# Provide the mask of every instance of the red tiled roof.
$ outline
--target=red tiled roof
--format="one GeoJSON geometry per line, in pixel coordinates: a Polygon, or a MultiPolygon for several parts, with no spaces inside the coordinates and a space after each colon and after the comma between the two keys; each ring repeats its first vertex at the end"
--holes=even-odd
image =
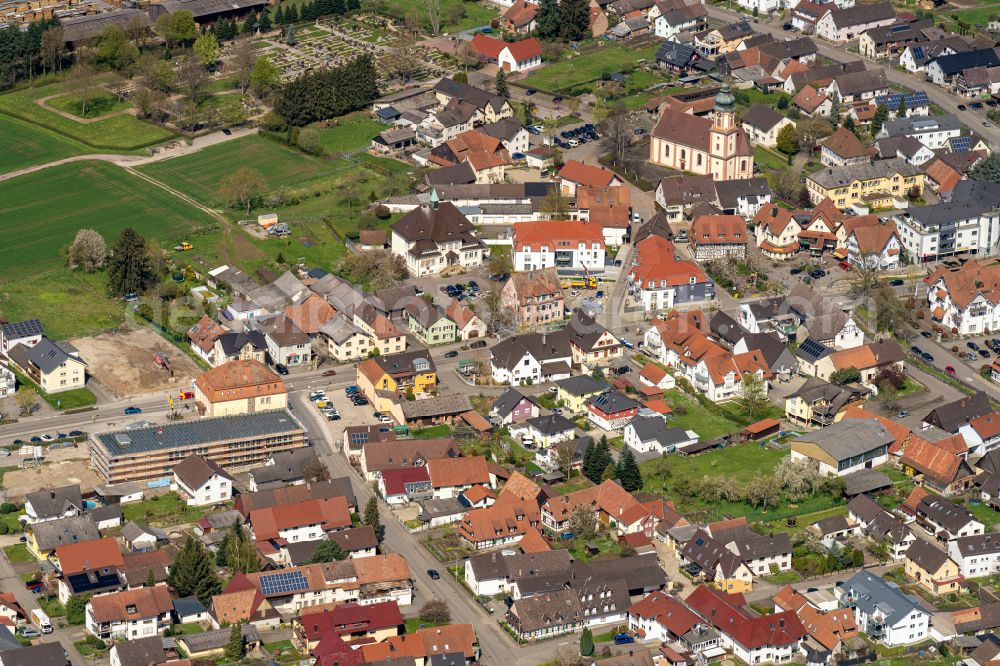
{"type": "Polygon", "coordinates": [[[783,646],[797,643],[807,634],[798,616],[793,612],[787,611],[768,615],[751,617],[741,609],[745,602],[742,595],[728,595],[701,584],[686,600],[688,605],[707,619],[721,632],[725,633],[735,642],[747,649],[754,649],[766,646],[783,646]]]}
{"type": "Polygon", "coordinates": [[[530,554],[549,551],[551,547],[536,527],[529,527],[525,532],[524,536],[519,540],[517,545],[523,553],[530,554]]]}
{"type": "Polygon", "coordinates": [[[553,248],[559,247],[560,243],[565,243],[572,247],[576,247],[580,242],[589,245],[596,243],[604,246],[604,235],[600,224],[580,221],[549,221],[533,221],[521,222],[514,224],[514,251],[521,251],[525,246],[534,247],[544,245],[553,248]]]}
{"type": "Polygon", "coordinates": [[[558,173],[558,178],[589,187],[609,187],[618,177],[614,172],[600,167],[591,166],[575,160],[567,160],[558,173]]]}
{"type": "Polygon", "coordinates": [[[362,630],[370,632],[397,627],[404,623],[397,601],[385,601],[372,604],[347,603],[338,605],[331,610],[327,609],[317,612],[312,612],[307,608],[303,610],[300,621],[304,633],[310,641],[319,640],[330,630],[339,635],[354,633],[362,630]]]}
{"type": "Polygon", "coordinates": [[[125,563],[116,539],[109,537],[56,547],[55,556],[59,563],[59,567],[63,574],[76,573],[107,567],[121,567],[125,563]]]}
{"type": "Polygon", "coordinates": [[[472,457],[444,458],[428,461],[427,468],[433,488],[441,488],[457,486],[480,484],[490,484],[490,479],[485,456],[470,456],[472,457]]]}
{"type": "Polygon", "coordinates": [[[746,244],[748,235],[746,221],[739,215],[701,215],[692,222],[690,234],[690,243],[696,246],[700,244],[746,244]]]}
{"type": "Polygon", "coordinates": [[[251,525],[256,540],[267,540],[279,537],[279,531],[320,523],[325,531],[346,527],[352,524],[346,499],[342,496],[323,499],[314,499],[292,504],[274,506],[270,508],[250,511],[248,521],[251,525]]]}
{"type": "Polygon", "coordinates": [[[426,466],[420,466],[418,467],[410,467],[382,470],[381,475],[385,490],[387,496],[399,495],[405,493],[405,484],[410,483],[428,482],[430,479],[426,466]]]}

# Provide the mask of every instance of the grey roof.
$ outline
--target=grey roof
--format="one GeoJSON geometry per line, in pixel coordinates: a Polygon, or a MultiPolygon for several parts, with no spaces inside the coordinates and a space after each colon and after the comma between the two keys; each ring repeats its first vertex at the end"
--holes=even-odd
{"type": "Polygon", "coordinates": [[[814,524],[820,535],[824,536],[839,533],[851,529],[851,525],[847,520],[846,516],[839,515],[819,520],[814,524]]]}
{"type": "Polygon", "coordinates": [[[891,487],[893,483],[891,479],[883,473],[873,469],[862,469],[842,477],[845,483],[845,495],[850,497],[864,493],[877,491],[891,487]]]}
{"type": "Polygon", "coordinates": [[[268,338],[272,340],[280,347],[288,347],[298,345],[309,345],[311,340],[310,336],[299,328],[294,322],[283,314],[252,320],[253,324],[268,338]]]}
{"type": "Polygon", "coordinates": [[[890,3],[881,3],[877,4],[862,4],[844,9],[834,9],[831,13],[831,18],[836,26],[840,28],[864,25],[868,23],[889,19],[896,16],[895,11],[890,3]]]}
{"type": "Polygon", "coordinates": [[[964,51],[936,58],[931,64],[936,64],[946,77],[975,67],[989,67],[1000,65],[1000,58],[994,48],[984,48],[964,51]]]}
{"type": "Polygon", "coordinates": [[[608,414],[639,407],[640,403],[616,389],[612,389],[588,398],[587,403],[608,414]]]}
{"type": "Polygon", "coordinates": [[[320,332],[330,340],[337,344],[342,344],[347,341],[358,335],[367,336],[367,333],[347,319],[346,316],[338,314],[323,324],[320,328],[320,332]]]}
{"type": "Polygon", "coordinates": [[[632,419],[630,423],[640,441],[656,440],[664,448],[674,447],[691,439],[684,429],[677,427],[669,427],[664,419],[657,416],[655,417],[637,417],[632,419]]]}
{"type": "Polygon", "coordinates": [[[110,505],[101,505],[87,510],[86,515],[90,516],[96,523],[100,523],[111,520],[116,519],[120,522],[122,517],[121,504],[112,504],[110,505]]]}
{"type": "Polygon", "coordinates": [[[785,117],[771,107],[758,103],[750,107],[742,116],[741,121],[743,124],[747,124],[764,131],[769,131],[785,119],[785,117]]]}
{"type": "Polygon", "coordinates": [[[936,408],[923,418],[923,422],[936,426],[947,432],[954,434],[962,427],[974,419],[989,413],[993,411],[989,398],[983,390],[974,394],[936,408]]]}
{"type": "Polygon", "coordinates": [[[988,554],[1000,553],[1000,534],[996,533],[986,533],[986,534],[962,537],[960,537],[951,541],[955,546],[962,557],[973,557],[988,554]]]}
{"type": "Polygon", "coordinates": [[[20,642],[6,625],[0,625],[0,653],[4,653],[16,649],[23,647],[20,642]]]}
{"type": "Polygon", "coordinates": [[[775,534],[765,535],[756,535],[748,538],[736,539],[734,543],[741,557],[746,561],[765,558],[770,558],[792,553],[791,539],[787,533],[780,532],[775,534]]]}
{"type": "Polygon", "coordinates": [[[117,641],[113,649],[117,652],[119,666],[146,666],[150,664],[159,664],[165,661],[165,654],[162,636],[156,635],[143,638],[133,638],[123,641],[117,641]]]}
{"type": "Polygon", "coordinates": [[[523,126],[515,120],[508,118],[504,118],[491,123],[485,124],[477,129],[481,132],[502,141],[509,141],[515,138],[520,132],[524,130],[523,126]]]}
{"type": "Polygon", "coordinates": [[[571,559],[569,551],[563,548],[549,551],[528,554],[520,553],[505,555],[498,551],[476,555],[470,558],[470,565],[478,581],[504,578],[517,581],[565,572],[570,567],[571,559]]]}
{"type": "Polygon", "coordinates": [[[838,74],[834,78],[837,88],[841,96],[856,95],[886,89],[888,85],[883,69],[838,74]]]}
{"type": "Polygon", "coordinates": [[[476,182],[476,176],[475,171],[469,162],[465,161],[456,164],[443,167],[430,171],[424,176],[424,181],[428,186],[466,184],[472,184],[476,182]]]}
{"type": "Polygon", "coordinates": [[[25,495],[26,503],[30,503],[35,514],[38,518],[43,519],[60,516],[71,507],[80,510],[84,508],[79,484],[75,484],[51,489],[45,489],[30,493],[25,495]]]}
{"type": "Polygon", "coordinates": [[[491,348],[491,362],[494,366],[510,370],[519,364],[527,353],[541,363],[554,360],[571,358],[571,352],[567,335],[561,332],[553,333],[530,333],[512,336],[498,343],[491,348]]]}
{"type": "Polygon", "coordinates": [[[543,415],[527,420],[525,423],[531,427],[544,435],[555,435],[576,429],[575,424],[565,417],[559,414],[550,414],[548,415],[543,415]]]}
{"type": "Polygon", "coordinates": [[[176,599],[172,602],[174,610],[179,616],[184,616],[207,612],[206,607],[194,596],[187,597],[176,599]]]}
{"type": "Polygon", "coordinates": [[[946,530],[953,533],[957,532],[970,523],[978,519],[966,507],[954,503],[946,499],[929,494],[921,499],[917,506],[917,515],[923,517],[946,530]]]}
{"type": "MultiPolygon", "coordinates": [[[[44,373],[47,374],[59,368],[61,364],[70,359],[86,364],[83,360],[70,354],[62,347],[53,342],[44,336],[37,344],[27,349],[26,357],[44,373]]],[[[16,347],[24,346],[20,344],[16,347]]]]}
{"type": "Polygon", "coordinates": [[[832,353],[833,350],[811,337],[807,337],[805,341],[796,348],[795,356],[811,364],[832,353]]]}
{"type": "Polygon", "coordinates": [[[918,175],[919,169],[900,158],[891,158],[886,160],[880,160],[873,163],[862,163],[836,167],[829,167],[810,174],[807,177],[827,189],[847,186],[856,181],[870,180],[884,177],[888,174],[893,174],[897,173],[905,177],[918,175]]]}
{"type": "Polygon", "coordinates": [[[933,574],[939,570],[949,559],[947,552],[938,548],[929,542],[921,538],[917,538],[905,553],[906,557],[922,568],[926,572],[933,574]]]}
{"type": "Polygon", "coordinates": [[[493,404],[491,408],[491,412],[495,412],[495,414],[502,418],[509,414],[523,400],[527,400],[537,405],[535,398],[523,394],[513,387],[508,387],[493,404]]]}
{"type": "Polygon", "coordinates": [[[837,461],[842,461],[883,447],[887,448],[896,439],[881,423],[873,419],[848,419],[833,424],[824,428],[796,437],[794,441],[813,443],[837,461]]]}
{"type": "Polygon", "coordinates": [[[451,98],[467,101],[480,109],[485,109],[488,104],[496,111],[500,111],[506,102],[503,97],[473,86],[455,81],[446,77],[440,80],[433,88],[434,92],[443,94],[451,98]]]}
{"type": "Polygon", "coordinates": [[[408,401],[402,401],[401,408],[404,418],[408,420],[445,415],[451,415],[473,410],[467,393],[442,396],[436,396],[420,400],[408,401]]]}
{"type": "Polygon", "coordinates": [[[955,185],[951,201],[920,207],[910,208],[899,214],[899,218],[916,220],[919,224],[929,227],[942,225],[979,216],[983,212],[994,210],[1000,206],[1000,184],[989,183],[980,181],[962,180],[955,185]]]}
{"type": "Polygon", "coordinates": [[[129,521],[123,526],[121,534],[126,541],[132,541],[146,534],[153,536],[158,540],[168,540],[168,535],[164,530],[132,521],[129,521]]]}
{"type": "Polygon", "coordinates": [[[319,459],[315,449],[311,446],[287,451],[283,451],[273,455],[267,465],[253,468],[250,473],[258,488],[267,484],[278,483],[282,485],[304,479],[304,471],[308,466],[316,463],[319,459]]]}
{"type": "MultiPolygon", "coordinates": [[[[193,634],[187,634],[176,639],[185,644],[191,653],[196,653],[224,648],[230,637],[231,629],[227,627],[222,629],[193,634]]],[[[252,624],[242,624],[241,629],[244,642],[259,642],[260,638],[257,628],[252,624]]]]}
{"type": "MultiPolygon", "coordinates": [[[[328,481],[308,483],[301,485],[276,487],[240,495],[240,508],[246,515],[250,511],[270,508],[277,505],[307,499],[325,499],[333,497],[345,497],[349,506],[356,507],[357,503],[350,477],[337,477],[328,481]]],[[[233,524],[231,519],[225,526],[233,524]]]]}
{"type": "Polygon", "coordinates": [[[200,455],[191,454],[173,467],[173,475],[189,488],[196,490],[200,488],[214,476],[217,475],[232,481],[233,477],[215,462],[200,455]]]}
{"type": "Polygon", "coordinates": [[[93,435],[92,439],[98,442],[108,450],[112,457],[130,455],[169,448],[187,447],[192,448],[200,444],[226,440],[240,440],[292,432],[304,432],[304,427],[289,410],[275,410],[251,414],[209,418],[162,425],[155,425],[140,429],[105,432],[93,435]]]}
{"type": "Polygon", "coordinates": [[[762,198],[773,193],[766,177],[756,177],[753,178],[723,181],[719,181],[714,184],[718,202],[723,209],[736,209],[739,198],[756,197],[762,198]]]}
{"type": "Polygon", "coordinates": [[[200,17],[209,17],[219,14],[227,14],[237,10],[244,10],[248,8],[257,8],[268,5],[266,0],[162,0],[159,4],[167,12],[172,13],[182,10],[190,11],[196,19],[200,17]]]}
{"type": "Polygon", "coordinates": [[[656,53],[656,59],[674,66],[681,67],[686,67],[692,60],[696,53],[696,49],[692,46],[672,41],[664,41],[659,46],[656,53]]]}
{"type": "Polygon", "coordinates": [[[58,642],[50,642],[22,648],[9,650],[2,652],[3,666],[65,666],[67,660],[62,645],[58,642]]]}
{"type": "Polygon", "coordinates": [[[921,116],[915,116],[902,118],[886,122],[879,134],[880,137],[917,136],[923,133],[960,130],[962,126],[961,121],[953,114],[927,117],[921,116]]]}
{"type": "Polygon", "coordinates": [[[717,568],[721,568],[723,575],[729,575],[736,571],[743,562],[740,557],[725,547],[723,543],[713,538],[704,529],[699,529],[685,545],[681,552],[682,558],[695,564],[703,570],[709,579],[713,579],[717,568]]]}
{"type": "Polygon", "coordinates": [[[465,514],[468,510],[468,507],[460,503],[457,498],[448,498],[444,499],[437,499],[427,500],[420,502],[421,511],[418,515],[418,519],[427,523],[434,518],[461,514],[465,514]]]}
{"type": "Polygon", "coordinates": [[[593,350],[599,340],[608,330],[593,317],[577,309],[573,314],[570,320],[562,330],[568,338],[571,344],[575,345],[586,352],[593,350]]]}
{"type": "Polygon", "coordinates": [[[62,518],[38,523],[31,526],[31,530],[40,550],[44,551],[51,550],[57,547],[74,543],[99,539],[101,535],[93,519],[87,515],[62,518]]]}
{"type": "Polygon", "coordinates": [[[245,521],[242,514],[237,510],[233,509],[231,510],[223,511],[206,514],[203,518],[212,530],[223,530],[230,527],[235,523],[242,525],[245,521]]]}
{"type": "Polygon", "coordinates": [[[376,548],[378,545],[378,537],[373,527],[368,525],[363,525],[358,527],[353,527],[331,533],[329,537],[340,545],[345,553],[376,548]]]}
{"type": "Polygon", "coordinates": [[[864,571],[860,571],[843,584],[842,590],[848,595],[852,603],[869,615],[873,615],[877,612],[885,615],[885,624],[890,627],[894,626],[911,612],[918,609],[921,613],[927,614],[918,600],[911,596],[902,593],[898,587],[886,581],[880,577],[864,571]]]}
{"type": "Polygon", "coordinates": [[[571,395],[580,396],[602,392],[608,388],[608,383],[594,379],[591,375],[576,375],[554,382],[559,388],[571,395]]]}
{"type": "Polygon", "coordinates": [[[727,343],[731,346],[736,344],[742,338],[748,334],[747,330],[732,317],[719,309],[712,317],[709,322],[710,331],[717,337],[727,343]]]}
{"type": "Polygon", "coordinates": [[[464,666],[466,663],[466,654],[462,651],[457,652],[441,653],[434,654],[430,656],[429,661],[430,666],[464,666]]]}
{"type": "Polygon", "coordinates": [[[386,373],[392,375],[404,375],[418,372],[432,372],[436,369],[433,359],[427,350],[422,349],[392,355],[375,357],[374,361],[386,373]]]}

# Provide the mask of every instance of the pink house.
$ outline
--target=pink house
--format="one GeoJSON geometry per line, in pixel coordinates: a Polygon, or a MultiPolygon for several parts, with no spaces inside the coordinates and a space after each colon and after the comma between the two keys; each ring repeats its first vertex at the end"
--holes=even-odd
{"type": "Polygon", "coordinates": [[[514,388],[508,388],[496,401],[493,405],[490,412],[490,420],[503,425],[508,425],[521,422],[539,416],[539,406],[532,398],[522,394],[514,388]]]}

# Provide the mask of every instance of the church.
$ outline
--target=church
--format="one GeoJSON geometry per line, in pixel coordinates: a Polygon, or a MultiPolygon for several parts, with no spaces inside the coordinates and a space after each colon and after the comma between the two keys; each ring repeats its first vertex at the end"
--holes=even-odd
{"type": "Polygon", "coordinates": [[[754,168],[754,158],[753,147],[744,129],[736,123],[735,99],[730,86],[726,81],[716,96],[714,109],[709,117],[700,117],[666,107],[651,134],[649,162],[665,167],[699,175],[709,175],[716,181],[752,178],[754,168]]]}

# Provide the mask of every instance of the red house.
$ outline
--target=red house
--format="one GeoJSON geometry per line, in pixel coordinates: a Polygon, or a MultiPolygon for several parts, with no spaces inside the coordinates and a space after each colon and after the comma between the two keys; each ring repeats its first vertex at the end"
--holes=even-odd
{"type": "Polygon", "coordinates": [[[640,406],[639,402],[627,396],[616,388],[591,397],[587,402],[588,417],[590,421],[602,429],[610,431],[621,430],[637,413],[640,406]]]}

